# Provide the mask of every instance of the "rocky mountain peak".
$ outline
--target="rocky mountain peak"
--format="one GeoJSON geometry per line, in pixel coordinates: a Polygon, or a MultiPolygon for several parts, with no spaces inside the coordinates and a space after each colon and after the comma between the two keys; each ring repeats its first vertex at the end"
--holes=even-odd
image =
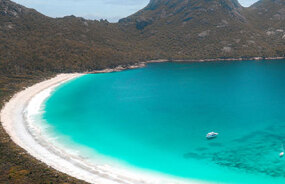
{"type": "Polygon", "coordinates": [[[15,3],[9,0],[0,0],[0,15],[4,16],[15,17],[19,17],[21,15],[29,13],[32,10],[25,7],[15,3]]]}
{"type": "Polygon", "coordinates": [[[259,16],[264,18],[266,16],[272,20],[273,21],[280,21],[280,20],[284,21],[285,19],[285,1],[283,0],[260,0],[251,7],[250,9],[254,11],[254,13],[259,15],[259,16]]]}
{"type": "Polygon", "coordinates": [[[169,8],[173,8],[184,5],[185,6],[197,3],[199,3],[199,5],[204,5],[213,3],[216,4],[221,4],[230,8],[230,9],[239,8],[240,10],[241,6],[237,0],[210,0],[212,1],[206,0],[150,0],[150,1],[146,8],[145,9],[155,10],[161,6],[166,6],[169,8]]]}
{"type": "Polygon", "coordinates": [[[147,6],[143,9],[135,14],[128,17],[124,19],[120,20],[120,23],[129,24],[136,24],[137,29],[143,30],[147,26],[155,22],[160,21],[164,19],[166,22],[170,22],[170,19],[174,20],[178,23],[180,22],[189,21],[193,19],[199,19],[209,17],[215,17],[219,21],[226,18],[238,20],[242,22],[246,22],[246,18],[242,15],[243,8],[237,0],[151,0],[147,6]]]}

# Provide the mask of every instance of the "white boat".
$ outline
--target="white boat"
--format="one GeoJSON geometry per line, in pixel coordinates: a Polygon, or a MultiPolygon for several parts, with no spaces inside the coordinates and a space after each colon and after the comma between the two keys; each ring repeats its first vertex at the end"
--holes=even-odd
{"type": "Polygon", "coordinates": [[[212,132],[211,132],[207,134],[206,137],[207,139],[211,139],[217,137],[218,135],[218,133],[212,132]]]}

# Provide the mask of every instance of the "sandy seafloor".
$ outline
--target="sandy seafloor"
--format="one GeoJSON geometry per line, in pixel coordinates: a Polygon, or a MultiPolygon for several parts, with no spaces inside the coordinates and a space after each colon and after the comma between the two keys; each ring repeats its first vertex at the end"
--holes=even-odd
{"type": "Polygon", "coordinates": [[[3,126],[13,141],[24,149],[30,154],[39,160],[45,163],[49,166],[57,170],[82,180],[92,183],[101,184],[99,183],[110,184],[117,183],[136,184],[143,183],[164,184],[173,183],[177,184],[192,183],[198,184],[205,183],[210,183],[205,181],[192,180],[184,179],[142,170],[136,168],[126,167],[117,167],[117,164],[110,162],[105,162],[98,157],[98,163],[92,163],[68,149],[61,147],[54,143],[54,141],[46,139],[43,135],[43,130],[31,120],[31,116],[41,111],[41,105],[51,94],[56,87],[60,85],[83,75],[84,74],[73,73],[75,74],[60,74],[53,78],[34,85],[16,94],[10,101],[6,103],[4,107],[1,111],[1,122],[3,122],[3,126]]]}

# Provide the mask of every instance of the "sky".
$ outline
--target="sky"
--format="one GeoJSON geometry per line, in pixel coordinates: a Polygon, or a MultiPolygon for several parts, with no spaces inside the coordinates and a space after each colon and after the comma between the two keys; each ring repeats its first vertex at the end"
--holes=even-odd
{"type": "MultiPolygon", "coordinates": [[[[116,22],[120,19],[128,16],[143,8],[148,4],[149,0],[12,0],[15,2],[25,6],[29,8],[33,8],[45,15],[52,17],[61,17],[71,15],[87,18],[85,19],[106,19],[110,22],[116,22]]],[[[242,5],[246,7],[250,6],[252,4],[258,0],[239,0],[242,5]]]]}

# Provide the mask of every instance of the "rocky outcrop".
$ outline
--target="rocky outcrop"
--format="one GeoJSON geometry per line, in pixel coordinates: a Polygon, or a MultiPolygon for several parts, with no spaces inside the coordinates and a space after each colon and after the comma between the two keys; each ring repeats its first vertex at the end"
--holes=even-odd
{"type": "Polygon", "coordinates": [[[18,17],[25,14],[29,14],[27,13],[34,11],[31,9],[29,9],[23,6],[17,4],[13,2],[5,0],[0,0],[0,15],[3,16],[18,17]]]}
{"type": "MultiPolygon", "coordinates": [[[[209,15],[213,16],[215,14],[221,14],[220,11],[225,15],[230,17],[231,19],[235,19],[246,23],[246,19],[242,12],[243,8],[237,0],[220,0],[216,1],[200,0],[151,0],[146,7],[135,14],[128,17],[120,20],[119,23],[126,25],[136,25],[136,29],[142,30],[146,27],[154,23],[164,21],[168,24],[172,23],[171,19],[175,19],[176,23],[182,22],[186,22],[190,21],[195,18],[201,17],[201,15],[209,16],[209,15]]],[[[217,21],[220,21],[220,16],[217,16],[217,21]]]]}

